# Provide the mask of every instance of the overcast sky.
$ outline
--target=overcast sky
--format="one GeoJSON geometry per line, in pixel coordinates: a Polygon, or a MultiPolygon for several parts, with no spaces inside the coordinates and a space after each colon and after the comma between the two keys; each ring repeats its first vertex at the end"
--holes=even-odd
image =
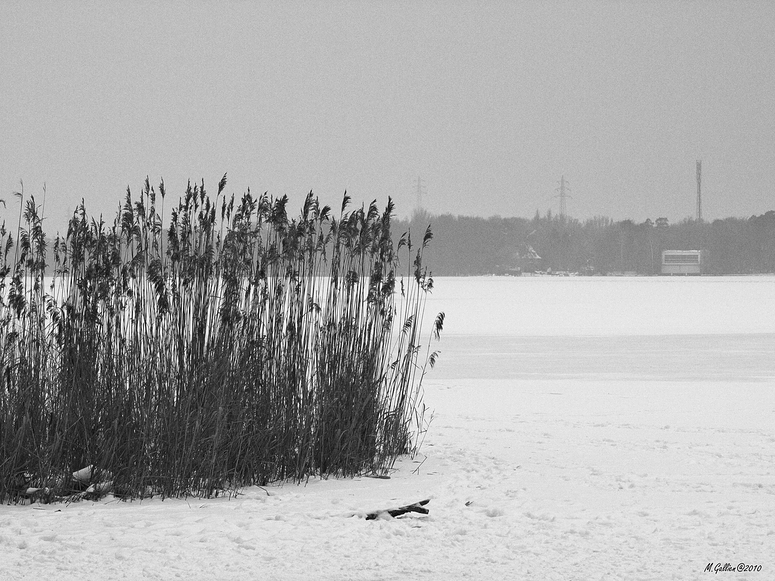
{"type": "Polygon", "coordinates": [[[715,1],[621,2],[436,1],[388,2],[0,2],[0,196],[9,202],[3,216],[15,216],[19,206],[12,194],[23,178],[25,193],[41,201],[44,183],[49,228],[61,229],[82,197],[90,212],[112,218],[128,186],[138,193],[147,174],[153,184],[164,178],[169,195],[180,196],[188,179],[205,182],[215,194],[219,178],[228,171],[228,193],[263,192],[289,195],[294,211],[310,189],[337,206],[345,189],[357,201],[396,199],[399,216],[413,211],[419,177],[423,179],[423,205],[433,213],[532,217],[536,211],[559,210],[555,191],[563,174],[571,187],[568,214],[581,219],[597,215],[638,220],[666,216],[673,222],[695,214],[695,160],[702,160],[704,217],[751,216],[775,207],[775,2],[715,1]]]}

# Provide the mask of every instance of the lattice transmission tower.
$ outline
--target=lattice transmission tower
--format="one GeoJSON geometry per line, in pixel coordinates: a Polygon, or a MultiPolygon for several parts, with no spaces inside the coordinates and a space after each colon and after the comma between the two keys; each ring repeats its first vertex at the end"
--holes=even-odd
{"type": "Polygon", "coordinates": [[[560,186],[555,190],[559,193],[553,197],[559,198],[559,209],[560,217],[564,219],[567,217],[567,209],[566,200],[573,197],[569,195],[570,188],[567,185],[564,175],[561,177],[560,186]]]}
{"type": "Polygon", "coordinates": [[[416,183],[416,200],[415,213],[418,214],[422,213],[424,209],[423,206],[423,196],[426,192],[425,184],[421,177],[418,176],[416,183]]]}

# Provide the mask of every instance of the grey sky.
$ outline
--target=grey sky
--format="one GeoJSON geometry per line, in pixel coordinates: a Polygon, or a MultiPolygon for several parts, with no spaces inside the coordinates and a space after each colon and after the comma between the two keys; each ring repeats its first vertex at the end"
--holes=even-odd
{"type": "Polygon", "coordinates": [[[214,191],[223,172],[229,172],[228,193],[250,190],[290,196],[294,212],[310,188],[330,204],[338,204],[345,189],[358,201],[396,199],[400,216],[414,208],[417,175],[424,179],[426,208],[435,213],[525,216],[559,207],[552,197],[563,173],[571,186],[568,214],[580,218],[601,215],[639,220],[667,216],[672,222],[695,213],[695,160],[702,159],[704,218],[754,215],[774,208],[775,128],[775,2],[687,2],[221,2],[0,2],[0,196],[9,201],[6,217],[18,209],[11,195],[23,178],[26,192],[41,201],[44,181],[47,186],[46,214],[51,228],[61,228],[82,196],[91,212],[112,218],[128,184],[137,193],[146,175],[156,184],[161,177],[176,200],[188,180],[203,180],[214,191]]]}

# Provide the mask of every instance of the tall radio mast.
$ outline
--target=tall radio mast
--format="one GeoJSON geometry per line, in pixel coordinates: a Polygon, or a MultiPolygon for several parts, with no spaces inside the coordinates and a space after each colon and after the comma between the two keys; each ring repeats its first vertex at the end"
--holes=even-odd
{"type": "Polygon", "coordinates": [[[701,223],[702,219],[702,213],[701,190],[701,159],[696,162],[696,172],[697,188],[696,211],[696,220],[701,223]]]}

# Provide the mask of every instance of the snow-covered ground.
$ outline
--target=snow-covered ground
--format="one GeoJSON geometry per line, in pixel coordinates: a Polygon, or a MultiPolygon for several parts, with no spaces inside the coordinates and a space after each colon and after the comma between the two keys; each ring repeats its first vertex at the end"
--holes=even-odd
{"type": "Polygon", "coordinates": [[[447,316],[439,363],[425,379],[425,402],[436,411],[420,457],[401,460],[390,480],[363,478],[249,489],[236,499],[123,502],[110,500],[59,505],[0,506],[0,579],[401,579],[680,580],[716,577],[706,566],[761,565],[761,571],[718,573],[728,579],[775,579],[775,278],[541,278],[437,279],[428,317],[443,309],[447,316]],[[361,517],[367,511],[413,502],[430,497],[430,514],[368,521],[361,517]]]}

